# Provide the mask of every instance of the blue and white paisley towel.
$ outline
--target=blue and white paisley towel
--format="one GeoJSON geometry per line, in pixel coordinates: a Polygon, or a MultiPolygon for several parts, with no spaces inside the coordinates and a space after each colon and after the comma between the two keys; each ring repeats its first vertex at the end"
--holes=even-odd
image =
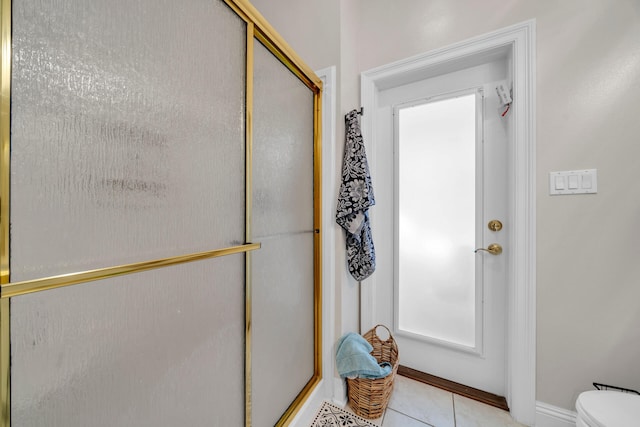
{"type": "Polygon", "coordinates": [[[350,274],[357,280],[361,281],[370,276],[375,270],[376,263],[375,254],[368,214],[368,209],[375,204],[374,194],[366,156],[364,143],[361,135],[358,110],[353,110],[345,116],[346,137],[345,150],[342,171],[342,180],[338,198],[336,221],[346,232],[347,261],[350,274]]]}

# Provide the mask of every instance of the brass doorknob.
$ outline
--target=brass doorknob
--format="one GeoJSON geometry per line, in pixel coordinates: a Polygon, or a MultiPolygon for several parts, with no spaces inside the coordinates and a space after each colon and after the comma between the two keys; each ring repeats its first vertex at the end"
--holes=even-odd
{"type": "Polygon", "coordinates": [[[484,248],[479,248],[474,251],[476,253],[480,251],[484,251],[488,252],[493,255],[497,255],[501,254],[503,250],[501,245],[496,243],[491,243],[486,249],[484,248]]]}

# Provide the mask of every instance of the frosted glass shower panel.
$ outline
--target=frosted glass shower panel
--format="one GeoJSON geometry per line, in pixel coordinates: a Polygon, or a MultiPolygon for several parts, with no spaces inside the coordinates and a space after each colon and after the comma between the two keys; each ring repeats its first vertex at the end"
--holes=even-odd
{"type": "Polygon", "coordinates": [[[313,120],[314,93],[303,83],[260,43],[255,41],[254,104],[253,122],[254,126],[253,159],[253,205],[254,209],[253,228],[254,237],[287,232],[308,231],[313,228],[313,183],[314,161],[313,120]]]}
{"type": "Polygon", "coordinates": [[[252,253],[252,329],[252,413],[253,425],[260,426],[274,425],[314,374],[314,335],[313,232],[290,234],[285,237],[263,240],[261,249],[252,253]]]}
{"type": "Polygon", "coordinates": [[[11,312],[12,391],[11,400],[12,426],[78,427],[146,426],[244,426],[244,276],[245,256],[238,254],[17,297],[12,299],[11,312]]]}
{"type": "Polygon", "coordinates": [[[313,115],[314,93],[263,46],[255,41],[254,76],[253,199],[253,240],[262,244],[261,250],[252,253],[252,422],[258,426],[274,425],[307,384],[313,378],[315,366],[314,341],[314,143],[313,115]]]}
{"type": "Polygon", "coordinates": [[[13,0],[13,63],[11,137],[12,280],[21,280],[221,248],[244,242],[246,24],[222,1],[115,0],[106,2],[77,0],[55,1],[13,0]]]}

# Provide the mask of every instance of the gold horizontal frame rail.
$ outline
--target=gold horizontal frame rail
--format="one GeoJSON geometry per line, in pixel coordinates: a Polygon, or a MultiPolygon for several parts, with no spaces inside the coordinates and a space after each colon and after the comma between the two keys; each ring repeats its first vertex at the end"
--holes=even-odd
{"type": "Polygon", "coordinates": [[[202,252],[155,260],[79,272],[44,278],[5,284],[1,285],[1,299],[9,298],[36,292],[42,291],[104,279],[124,275],[180,264],[255,250],[261,247],[261,243],[251,243],[222,249],[202,252]]]}

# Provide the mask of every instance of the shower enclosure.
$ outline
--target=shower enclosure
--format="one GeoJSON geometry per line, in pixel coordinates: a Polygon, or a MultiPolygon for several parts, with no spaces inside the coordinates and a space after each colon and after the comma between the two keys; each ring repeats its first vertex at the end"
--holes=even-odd
{"type": "Polygon", "coordinates": [[[83,1],[2,0],[1,130],[0,209],[1,240],[0,361],[1,426],[219,426],[286,424],[320,377],[320,197],[319,118],[321,82],[248,2],[241,0],[194,0],[179,2],[148,0],[83,1]]]}

